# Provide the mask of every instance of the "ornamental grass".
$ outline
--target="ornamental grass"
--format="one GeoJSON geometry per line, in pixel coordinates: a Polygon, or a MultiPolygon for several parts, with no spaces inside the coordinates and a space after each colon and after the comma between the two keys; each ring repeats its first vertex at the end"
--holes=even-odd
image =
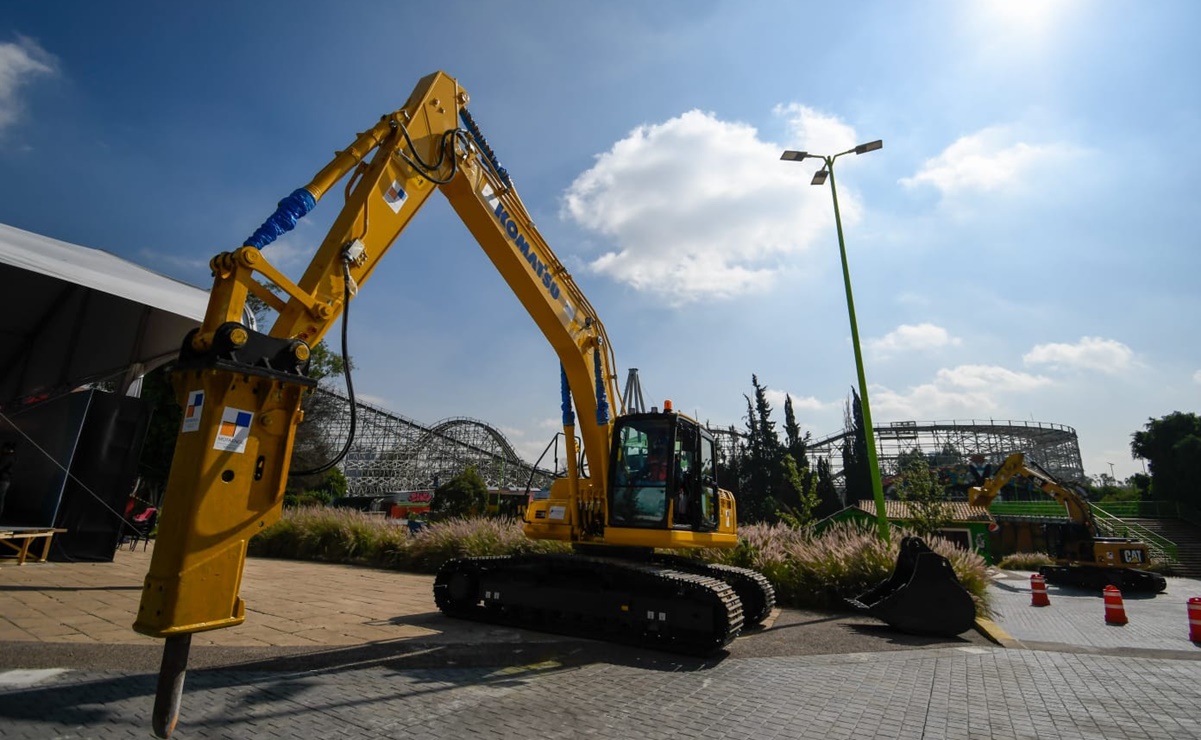
{"type": "MultiPolygon", "coordinates": [[[[530,540],[523,534],[520,520],[489,518],[458,519],[428,524],[415,533],[391,520],[337,507],[287,509],[279,522],[250,540],[250,555],[352,563],[430,574],[451,558],[571,551],[566,542],[530,540]]],[[[839,611],[849,609],[845,599],[857,597],[893,574],[901,538],[910,533],[895,529],[888,545],[880,540],[874,527],[850,522],[831,525],[819,533],[810,528],[796,529],[783,525],[756,524],[739,527],[739,546],[729,549],[711,549],[690,553],[706,561],[751,568],[763,573],[774,586],[780,606],[839,611]]],[[[978,614],[987,615],[986,589],[989,577],[984,559],[939,538],[929,538],[927,544],[950,561],[960,581],[974,599],[978,614]]]]}
{"type": "Polygon", "coordinates": [[[425,526],[410,538],[407,544],[404,562],[396,564],[406,569],[418,572],[433,573],[446,561],[455,558],[550,552],[570,552],[570,546],[567,542],[531,540],[524,535],[519,521],[513,519],[476,517],[433,523],[425,526]]]}
{"type": "Polygon", "coordinates": [[[383,565],[389,552],[405,549],[408,534],[407,529],[384,520],[353,509],[317,507],[300,507],[284,510],[281,520],[250,540],[248,550],[251,555],[331,562],[383,565]]]}
{"type": "Polygon", "coordinates": [[[1019,552],[1005,556],[998,564],[998,568],[1010,570],[1036,571],[1040,566],[1052,565],[1056,562],[1048,554],[1040,552],[1019,552]]]}

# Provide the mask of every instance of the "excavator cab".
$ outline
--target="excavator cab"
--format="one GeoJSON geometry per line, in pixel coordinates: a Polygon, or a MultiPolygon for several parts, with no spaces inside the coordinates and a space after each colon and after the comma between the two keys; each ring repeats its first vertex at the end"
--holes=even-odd
{"type": "Polygon", "coordinates": [[[670,400],[663,410],[628,414],[615,420],[610,457],[607,496],[608,522],[605,526],[605,542],[655,548],[704,547],[725,547],[736,542],[734,496],[717,487],[717,447],[712,435],[694,420],[671,410],[670,400]]]}
{"type": "Polygon", "coordinates": [[[716,457],[714,439],[693,420],[667,410],[663,412],[638,413],[619,418],[615,425],[610,463],[610,489],[608,496],[608,527],[701,532],[712,532],[718,530],[721,498],[716,481],[716,457]]]}
{"type": "Polygon", "coordinates": [[[582,461],[569,468],[568,475],[554,481],[547,497],[531,500],[524,516],[524,532],[529,538],[570,541],[577,550],[598,547],[643,554],[662,549],[729,548],[738,546],[735,495],[717,485],[717,448],[713,436],[693,419],[673,411],[668,401],[662,411],[638,412],[617,416],[612,422],[607,460],[602,474],[573,476],[573,471],[584,470],[582,461]]]}

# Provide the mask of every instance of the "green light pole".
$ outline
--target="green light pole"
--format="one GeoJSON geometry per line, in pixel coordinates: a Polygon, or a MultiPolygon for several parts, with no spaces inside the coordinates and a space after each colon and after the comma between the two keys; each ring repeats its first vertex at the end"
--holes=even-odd
{"type": "Polygon", "coordinates": [[[863,361],[858,332],[846,250],[837,197],[834,174],[834,162],[838,157],[853,153],[857,155],[883,148],[882,140],[876,140],[831,156],[811,154],[807,152],[787,150],[781,155],[781,160],[800,162],[807,158],[821,159],[825,167],[814,174],[811,185],[823,185],[828,177],[830,181],[848,310],[852,340],[856,364],[867,450],[869,470],[875,503],[880,536],[887,543],[890,538],[888,520],[886,515],[881,478],[878,464],[874,430],[871,414],[863,361]]]}

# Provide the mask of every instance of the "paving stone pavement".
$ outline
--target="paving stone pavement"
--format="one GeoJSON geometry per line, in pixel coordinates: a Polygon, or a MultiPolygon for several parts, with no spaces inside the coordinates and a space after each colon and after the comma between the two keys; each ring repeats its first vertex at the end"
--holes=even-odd
{"type": "MultiPolygon", "coordinates": [[[[866,738],[1201,738],[1201,664],[1196,662],[996,648],[932,649],[904,652],[731,660],[697,669],[655,670],[603,661],[574,666],[551,662],[512,668],[394,670],[386,666],[347,667],[303,673],[200,671],[189,675],[181,723],[173,737],[390,738],[866,738]]],[[[154,685],[152,674],[72,671],[29,685],[0,690],[3,737],[113,738],[146,735],[154,685]]]]}
{"type": "Polygon", "coordinates": [[[1106,624],[1103,598],[1100,592],[1047,585],[1050,606],[1036,607],[1031,605],[1030,573],[1000,571],[994,578],[990,593],[994,621],[1010,636],[1025,646],[1052,644],[1080,649],[1166,651],[1177,653],[1176,657],[1201,659],[1201,647],[1191,642],[1187,605],[1188,598],[1201,597],[1201,580],[1169,577],[1166,591],[1156,595],[1122,594],[1122,602],[1128,623],[1120,626],[1106,624]]]}
{"type": "MultiPolygon", "coordinates": [[[[821,615],[785,613],[766,631],[738,638],[727,655],[700,661],[580,640],[566,641],[526,632],[464,629],[432,614],[427,577],[326,565],[251,560],[244,583],[249,619],[242,627],[205,634],[222,657],[189,669],[177,738],[705,738],[1201,738],[1201,649],[1187,640],[1187,619],[1176,613],[1201,582],[1170,579],[1168,592],[1153,599],[1125,599],[1129,625],[1107,628],[1099,596],[1050,588],[1051,607],[1031,607],[1027,573],[999,573],[992,592],[994,644],[977,636],[929,644],[891,637],[861,623],[821,615]],[[871,645],[872,649],[808,655],[801,644],[820,627],[839,637],[839,645],[871,645]],[[506,649],[505,659],[491,663],[490,649],[506,649]],[[269,624],[249,631],[255,619],[269,624]]],[[[140,553],[103,564],[0,565],[0,738],[120,738],[149,736],[156,670],[129,657],[152,654],[159,646],[129,630],[147,557],[140,553]],[[107,648],[119,650],[110,660],[94,657],[107,648]]]]}

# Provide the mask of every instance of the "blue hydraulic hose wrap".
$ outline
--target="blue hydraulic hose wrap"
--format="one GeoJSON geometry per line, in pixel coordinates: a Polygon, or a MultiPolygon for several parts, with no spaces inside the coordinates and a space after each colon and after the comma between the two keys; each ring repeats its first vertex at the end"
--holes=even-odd
{"type": "Polygon", "coordinates": [[[601,358],[601,350],[599,346],[594,349],[594,372],[596,380],[597,418],[598,425],[604,426],[609,423],[609,406],[605,390],[601,358]]]}
{"type": "Polygon", "coordinates": [[[506,169],[502,167],[493,151],[469,112],[465,108],[460,111],[460,118],[486,159],[505,185],[511,188],[512,184],[506,169]]]}
{"type": "Polygon", "coordinates": [[[560,364],[561,378],[561,387],[562,401],[561,405],[563,422],[563,427],[574,427],[575,420],[571,402],[571,393],[565,370],[560,364]]]}
{"type": "Polygon", "coordinates": [[[316,201],[310,192],[303,188],[296,190],[278,203],[278,207],[274,214],[265,221],[243,245],[261,249],[275,241],[278,237],[293,229],[298,221],[315,207],[316,201]]]}

